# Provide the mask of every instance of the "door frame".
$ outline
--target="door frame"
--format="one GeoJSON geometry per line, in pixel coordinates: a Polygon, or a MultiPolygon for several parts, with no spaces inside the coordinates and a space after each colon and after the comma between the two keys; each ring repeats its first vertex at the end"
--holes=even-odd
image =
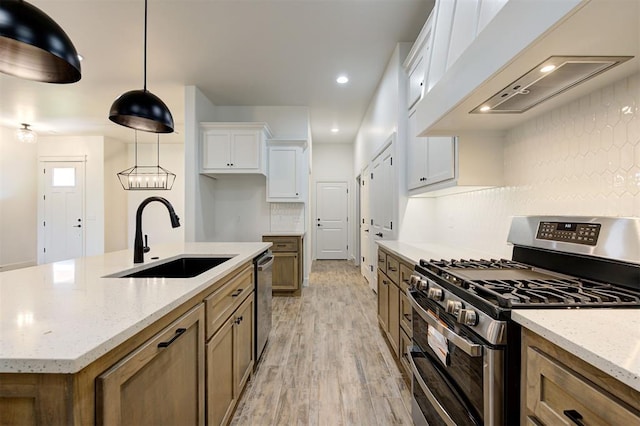
{"type": "Polygon", "coordinates": [[[62,163],[66,162],[75,163],[83,163],[83,168],[81,179],[83,183],[82,196],[82,223],[85,228],[82,234],[82,246],[83,256],[86,252],[86,187],[87,189],[86,175],[87,155],[81,156],[38,156],[38,181],[37,216],[38,220],[37,225],[37,264],[42,264],[44,260],[45,237],[43,224],[45,215],[44,212],[43,200],[45,193],[45,180],[44,173],[39,172],[46,167],[46,163],[62,163]]]}
{"type": "MultiPolygon", "coordinates": [[[[350,196],[349,198],[351,188],[348,180],[319,180],[314,182],[314,214],[312,224],[316,225],[316,218],[318,218],[318,184],[331,184],[344,183],[347,188],[347,220],[346,224],[347,242],[347,247],[351,246],[350,230],[352,221],[350,220],[351,216],[350,205],[350,196]]],[[[313,226],[313,260],[317,260],[317,247],[318,235],[317,226],[313,226]]],[[[349,251],[347,248],[347,262],[349,259],[349,251]]]]}

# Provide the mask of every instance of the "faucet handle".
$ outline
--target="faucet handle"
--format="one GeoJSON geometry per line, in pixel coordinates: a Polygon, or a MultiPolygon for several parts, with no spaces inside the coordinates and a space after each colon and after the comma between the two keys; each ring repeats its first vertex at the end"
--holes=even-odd
{"type": "Polygon", "coordinates": [[[144,236],[145,243],[144,244],[143,251],[144,253],[148,253],[150,251],[150,247],[148,245],[148,236],[146,233],[144,236]]]}

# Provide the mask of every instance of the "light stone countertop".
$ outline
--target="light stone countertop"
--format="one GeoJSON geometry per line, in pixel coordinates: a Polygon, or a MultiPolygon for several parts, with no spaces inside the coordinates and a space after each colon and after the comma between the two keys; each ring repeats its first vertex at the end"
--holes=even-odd
{"type": "Polygon", "coordinates": [[[640,392],[640,309],[599,309],[584,309],[512,310],[512,318],[518,323],[634,389],[640,392]]]}
{"type": "Polygon", "coordinates": [[[125,250],[92,257],[86,257],[0,273],[0,372],[69,373],[77,372],[203,290],[232,270],[263,252],[272,243],[188,243],[152,246],[151,252],[145,254],[145,264],[134,265],[132,250],[125,250]],[[162,263],[183,254],[207,256],[234,256],[230,260],[195,277],[186,279],[131,278],[101,278],[130,268],[143,269],[155,263],[162,263]],[[157,255],[160,260],[150,260],[157,255]]]}
{"type": "Polygon", "coordinates": [[[466,249],[462,247],[455,247],[437,244],[427,243],[403,242],[392,240],[377,240],[377,244],[386,249],[392,252],[407,262],[413,264],[418,264],[420,259],[458,259],[462,258],[469,259],[481,259],[500,258],[500,256],[496,256],[489,253],[466,249]]]}
{"type": "Polygon", "coordinates": [[[306,232],[302,231],[286,231],[282,232],[275,231],[271,232],[266,232],[261,235],[269,237],[270,236],[291,236],[298,237],[300,236],[304,237],[306,232]]]}

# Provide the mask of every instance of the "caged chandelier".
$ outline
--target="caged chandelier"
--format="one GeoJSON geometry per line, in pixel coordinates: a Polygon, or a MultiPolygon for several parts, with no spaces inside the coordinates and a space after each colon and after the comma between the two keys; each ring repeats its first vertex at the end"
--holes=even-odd
{"type": "Polygon", "coordinates": [[[175,174],[160,166],[159,161],[159,134],[157,134],[157,162],[155,166],[138,166],[137,130],[135,133],[135,163],[133,167],[123,170],[117,174],[119,180],[124,190],[171,190],[176,177],[175,174]]]}

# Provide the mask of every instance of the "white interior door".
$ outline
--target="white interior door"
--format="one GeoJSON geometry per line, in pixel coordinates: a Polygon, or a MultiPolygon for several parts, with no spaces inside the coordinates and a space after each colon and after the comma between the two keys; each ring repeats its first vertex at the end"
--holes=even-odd
{"type": "Polygon", "coordinates": [[[84,230],[85,226],[84,213],[84,183],[85,177],[84,162],[78,161],[50,162],[42,162],[42,184],[43,192],[41,200],[42,204],[41,216],[42,238],[41,244],[40,263],[47,263],[80,257],[84,256],[84,230]]]}
{"type": "Polygon", "coordinates": [[[370,250],[370,234],[371,223],[370,220],[370,190],[369,167],[366,167],[361,174],[360,185],[360,210],[361,214],[360,221],[360,231],[361,265],[361,273],[367,280],[370,286],[374,285],[371,276],[372,273],[371,268],[372,264],[370,250]]]}
{"type": "Polygon", "coordinates": [[[348,253],[348,187],[346,182],[329,183],[325,182],[318,182],[316,185],[316,259],[347,259],[348,253]]]}

